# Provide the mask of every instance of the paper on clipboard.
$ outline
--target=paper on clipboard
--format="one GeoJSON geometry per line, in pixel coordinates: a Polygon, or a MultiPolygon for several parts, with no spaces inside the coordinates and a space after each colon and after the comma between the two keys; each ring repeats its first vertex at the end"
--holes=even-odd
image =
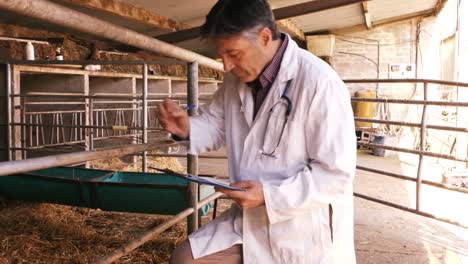
{"type": "Polygon", "coordinates": [[[235,187],[229,186],[227,182],[225,182],[218,180],[210,178],[204,177],[199,177],[188,174],[183,174],[173,171],[169,169],[163,169],[154,167],[150,167],[150,168],[163,172],[176,176],[186,179],[190,181],[198,183],[226,189],[238,191],[245,191],[244,189],[235,187]]]}

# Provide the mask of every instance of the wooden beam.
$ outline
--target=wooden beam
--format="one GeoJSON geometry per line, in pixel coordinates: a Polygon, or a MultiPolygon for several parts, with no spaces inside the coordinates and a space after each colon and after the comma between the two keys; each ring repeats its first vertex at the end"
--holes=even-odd
{"type": "Polygon", "coordinates": [[[411,19],[416,18],[422,17],[422,18],[434,15],[434,9],[429,9],[427,10],[426,10],[410,14],[400,16],[386,19],[378,20],[380,21],[375,21],[373,24],[375,27],[402,21],[411,19]]]}
{"type": "MultiPolygon", "coordinates": [[[[434,9],[430,9],[423,11],[419,12],[400,16],[376,21],[373,22],[373,28],[389,24],[396,23],[416,18],[422,18],[434,15],[434,9]]],[[[305,32],[305,36],[313,35],[326,34],[331,34],[342,35],[351,32],[358,31],[366,29],[364,25],[360,24],[343,28],[326,31],[321,30],[319,31],[313,31],[305,32]]]]}
{"type": "Polygon", "coordinates": [[[273,10],[274,15],[277,20],[286,19],[318,12],[341,7],[354,4],[363,2],[365,0],[316,0],[314,1],[310,1],[294,5],[284,7],[273,10]]]}
{"type": "Polygon", "coordinates": [[[175,43],[197,38],[200,37],[200,33],[201,27],[195,27],[187,29],[186,29],[179,31],[158,36],[154,37],[157,39],[168,43],[175,43]]]}
{"type": "MultiPolygon", "coordinates": [[[[303,3],[280,8],[273,10],[274,15],[276,20],[281,20],[309,14],[349,5],[363,2],[365,0],[317,0],[313,1],[310,1],[303,3]]],[[[195,27],[193,28],[154,37],[160,40],[170,43],[182,42],[186,40],[195,39],[199,37],[200,27],[195,27]]]]}
{"type": "Polygon", "coordinates": [[[124,18],[130,20],[165,30],[172,31],[176,31],[188,28],[189,26],[158,14],[152,12],[118,0],[65,0],[65,2],[80,6],[85,8],[104,12],[124,18]]]}
{"type": "Polygon", "coordinates": [[[292,20],[288,19],[283,19],[285,20],[278,20],[277,23],[278,27],[283,31],[287,33],[293,38],[297,39],[301,41],[305,41],[305,38],[303,30],[298,27],[292,20]]]}
{"type": "Polygon", "coordinates": [[[372,22],[370,16],[369,8],[368,5],[368,1],[364,1],[366,2],[362,2],[362,6],[364,19],[367,29],[371,29],[372,27],[372,22]]]}
{"type": "Polygon", "coordinates": [[[447,4],[448,0],[438,0],[434,8],[434,15],[437,16],[438,16],[445,6],[447,4]]]}

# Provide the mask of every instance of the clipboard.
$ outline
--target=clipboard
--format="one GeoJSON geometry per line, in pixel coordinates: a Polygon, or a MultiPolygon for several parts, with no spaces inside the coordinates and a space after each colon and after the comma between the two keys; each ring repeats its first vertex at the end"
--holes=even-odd
{"type": "Polygon", "coordinates": [[[208,179],[205,177],[199,177],[188,174],[184,174],[176,172],[166,168],[166,169],[159,168],[155,167],[149,167],[149,168],[169,174],[188,180],[194,182],[201,184],[203,184],[235,191],[245,191],[245,189],[230,186],[225,182],[219,180],[213,179],[208,179]]]}

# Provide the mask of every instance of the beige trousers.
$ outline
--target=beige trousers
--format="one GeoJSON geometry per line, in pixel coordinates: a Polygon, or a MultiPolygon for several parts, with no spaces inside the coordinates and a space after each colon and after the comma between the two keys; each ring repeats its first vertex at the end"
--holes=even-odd
{"type": "Polygon", "coordinates": [[[174,251],[171,256],[170,264],[214,264],[218,263],[227,264],[242,264],[243,262],[242,245],[240,244],[235,245],[225,250],[218,252],[212,254],[198,259],[193,259],[191,248],[188,240],[186,240],[178,247],[174,251]]]}

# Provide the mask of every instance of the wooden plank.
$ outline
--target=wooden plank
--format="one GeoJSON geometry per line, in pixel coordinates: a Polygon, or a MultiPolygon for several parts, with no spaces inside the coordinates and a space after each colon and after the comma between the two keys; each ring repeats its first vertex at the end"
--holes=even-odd
{"type": "Polygon", "coordinates": [[[277,20],[286,19],[304,15],[336,8],[363,2],[365,0],[317,0],[313,1],[310,1],[294,5],[284,7],[273,10],[274,15],[277,20]]]}
{"type": "Polygon", "coordinates": [[[434,15],[437,16],[438,16],[448,2],[448,0],[438,0],[433,10],[434,10],[434,15]]]}
{"type": "Polygon", "coordinates": [[[188,25],[178,22],[174,20],[144,9],[135,6],[118,0],[65,0],[66,2],[90,9],[101,11],[124,18],[130,20],[134,21],[154,27],[170,31],[175,31],[184,29],[188,28],[188,25]]]}
{"type": "Polygon", "coordinates": [[[366,1],[362,3],[362,7],[363,11],[364,21],[367,28],[368,29],[372,29],[372,22],[370,16],[369,8],[368,5],[368,1],[366,1]]]}
{"type": "Polygon", "coordinates": [[[415,18],[431,16],[434,14],[434,9],[429,9],[427,10],[426,10],[410,14],[400,16],[386,19],[381,19],[383,20],[376,21],[373,23],[374,27],[403,21],[415,18]]]}
{"type": "Polygon", "coordinates": [[[292,20],[288,19],[283,19],[285,20],[281,20],[277,21],[277,24],[279,28],[283,31],[287,33],[292,37],[299,40],[304,41],[305,41],[305,38],[303,30],[298,27],[292,20]]]}
{"type": "Polygon", "coordinates": [[[176,43],[192,39],[195,39],[200,37],[200,33],[201,27],[194,27],[192,28],[186,29],[175,32],[157,36],[153,37],[155,38],[162,41],[169,43],[176,43]]]}
{"type": "MultiPolygon", "coordinates": [[[[413,19],[416,18],[422,18],[434,15],[433,14],[435,10],[431,9],[427,10],[411,14],[404,15],[392,18],[379,20],[372,23],[374,28],[381,26],[413,19]]],[[[328,31],[315,31],[305,32],[306,36],[310,35],[330,33],[337,35],[341,35],[357,31],[364,30],[365,26],[362,24],[357,25],[339,29],[328,31]]]]}
{"type": "MultiPolygon", "coordinates": [[[[349,5],[363,2],[365,0],[317,0],[313,1],[310,1],[303,3],[289,6],[273,10],[274,15],[276,20],[280,20],[292,18],[298,16],[309,14],[349,5]]],[[[157,36],[154,38],[170,43],[175,43],[197,38],[200,37],[200,27],[196,27],[187,29],[163,35],[157,36]]]]}

